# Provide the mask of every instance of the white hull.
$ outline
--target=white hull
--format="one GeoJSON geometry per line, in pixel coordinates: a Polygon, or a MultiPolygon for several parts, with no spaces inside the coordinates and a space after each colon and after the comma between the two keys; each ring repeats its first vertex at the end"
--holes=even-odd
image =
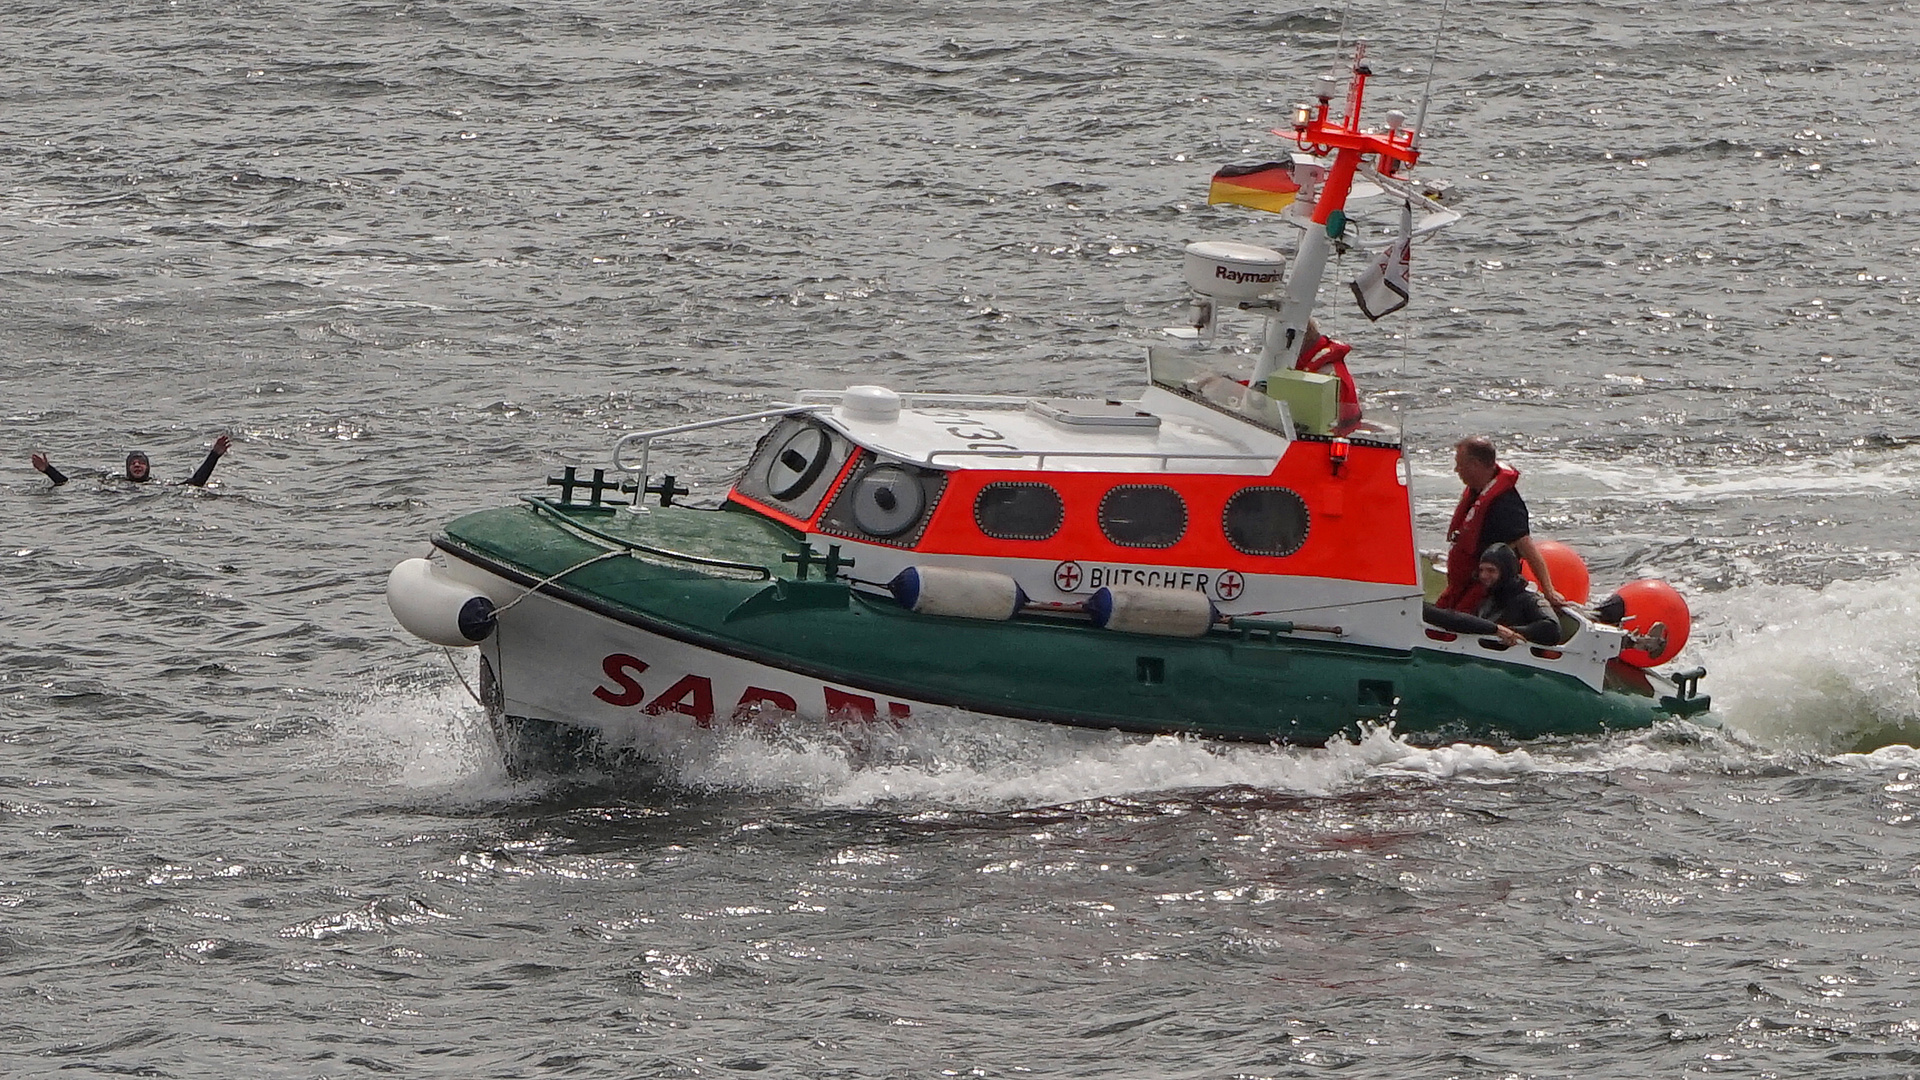
{"type": "MultiPolygon", "coordinates": [[[[663,725],[690,722],[702,727],[752,718],[765,713],[823,718],[850,723],[898,722],[929,706],[739,658],[611,619],[540,593],[527,596],[500,617],[497,629],[480,648],[501,695],[497,704],[505,716],[560,724],[595,731],[611,745],[631,745],[663,725]]],[[[459,560],[450,560],[449,574],[505,604],[524,589],[459,560]]]]}

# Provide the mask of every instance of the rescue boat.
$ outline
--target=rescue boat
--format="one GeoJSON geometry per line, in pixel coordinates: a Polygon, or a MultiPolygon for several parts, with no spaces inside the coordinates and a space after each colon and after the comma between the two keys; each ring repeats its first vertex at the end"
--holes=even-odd
{"type": "Polygon", "coordinates": [[[517,756],[536,743],[626,747],[687,729],[777,717],[837,724],[908,724],[931,709],[1123,731],[1318,745],[1378,723],[1413,741],[1590,736],[1705,712],[1699,670],[1659,673],[1684,643],[1689,615],[1673,590],[1654,582],[1622,590],[1610,624],[1568,607],[1560,642],[1533,646],[1439,629],[1421,618],[1435,572],[1416,544],[1411,470],[1398,428],[1362,416],[1336,356],[1311,319],[1335,246],[1359,242],[1347,209],[1364,194],[1399,204],[1400,232],[1379,234],[1382,274],[1355,287],[1394,308],[1394,260],[1403,268],[1411,243],[1459,217],[1407,179],[1420,154],[1417,128],[1395,111],[1382,131],[1359,123],[1369,72],[1362,47],[1354,62],[1341,117],[1334,118],[1330,93],[1295,110],[1291,161],[1220,171],[1214,193],[1267,210],[1299,233],[1292,258],[1265,246],[1204,240],[1187,246],[1184,270],[1194,301],[1193,326],[1149,350],[1138,397],[1090,399],[907,392],[871,385],[811,392],[762,411],[623,435],[608,466],[547,479],[556,490],[454,519],[434,541],[434,558],[403,561],[389,577],[388,600],[401,625],[431,643],[479,648],[480,698],[506,748],[517,756]],[[758,444],[718,505],[696,506],[662,461],[677,436],[725,425],[761,425],[758,444]],[[1231,311],[1266,320],[1259,351],[1220,343],[1216,325],[1231,311]],[[1665,636],[1636,637],[1658,620],[1665,636]]]}

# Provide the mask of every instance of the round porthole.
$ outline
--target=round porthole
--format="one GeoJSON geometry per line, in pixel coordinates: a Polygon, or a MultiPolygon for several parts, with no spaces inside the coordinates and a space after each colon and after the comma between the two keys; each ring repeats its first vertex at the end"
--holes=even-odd
{"type": "Polygon", "coordinates": [[[906,532],[918,523],[926,506],[926,495],[920,479],[914,472],[896,465],[878,465],[868,470],[855,481],[852,493],[852,513],[854,522],[861,531],[878,538],[890,538],[906,532]]]}
{"type": "Polygon", "coordinates": [[[791,435],[777,450],[767,468],[766,481],[769,494],[777,500],[788,501],[805,492],[817,481],[832,457],[832,441],[825,429],[808,428],[791,435]]]}
{"type": "Polygon", "coordinates": [[[1293,491],[1280,487],[1249,487],[1235,493],[1227,502],[1223,516],[1223,531],[1230,544],[1238,551],[1249,555],[1284,556],[1292,554],[1303,545],[1309,530],[1309,512],[1303,499],[1293,491]]]}

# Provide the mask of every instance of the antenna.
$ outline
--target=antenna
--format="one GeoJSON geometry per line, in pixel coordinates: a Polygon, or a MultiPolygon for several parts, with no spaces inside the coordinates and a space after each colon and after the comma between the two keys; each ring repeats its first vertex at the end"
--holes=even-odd
{"type": "Polygon", "coordinates": [[[1446,17],[1452,0],[1443,0],[1443,3],[1436,32],[1434,49],[1430,57],[1429,70],[1419,111],[1412,129],[1414,144],[1418,145],[1425,131],[1425,121],[1431,101],[1433,81],[1437,64],[1437,57],[1442,41],[1446,17]]]}
{"type": "Polygon", "coordinates": [[[1341,74],[1340,65],[1343,59],[1348,53],[1346,46],[1346,34],[1352,5],[1350,1],[1342,7],[1335,52],[1330,72],[1328,77],[1330,81],[1338,81],[1341,74]]]}

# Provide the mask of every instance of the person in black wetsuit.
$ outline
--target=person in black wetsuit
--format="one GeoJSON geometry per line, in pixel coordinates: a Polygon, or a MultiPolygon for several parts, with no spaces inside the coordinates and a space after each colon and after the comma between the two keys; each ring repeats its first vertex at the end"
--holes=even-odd
{"type": "MultiPolygon", "coordinates": [[[[215,441],[207,456],[193,475],[184,482],[187,486],[204,487],[221,457],[231,449],[231,438],[222,434],[215,441]]],[[[118,478],[135,483],[146,483],[152,479],[150,462],[145,452],[133,451],[128,454],[123,474],[118,478]]],[[[48,477],[56,487],[66,483],[70,478],[53,465],[45,453],[34,453],[31,458],[33,467],[48,477]]]]}
{"type": "Polygon", "coordinates": [[[1476,611],[1468,613],[1426,604],[1423,611],[1424,621],[1441,628],[1462,633],[1497,636],[1511,646],[1528,642],[1549,647],[1560,642],[1561,626],[1541,596],[1531,591],[1519,572],[1519,559],[1514,550],[1504,543],[1493,543],[1485,549],[1476,568],[1476,577],[1485,590],[1476,611]]]}

